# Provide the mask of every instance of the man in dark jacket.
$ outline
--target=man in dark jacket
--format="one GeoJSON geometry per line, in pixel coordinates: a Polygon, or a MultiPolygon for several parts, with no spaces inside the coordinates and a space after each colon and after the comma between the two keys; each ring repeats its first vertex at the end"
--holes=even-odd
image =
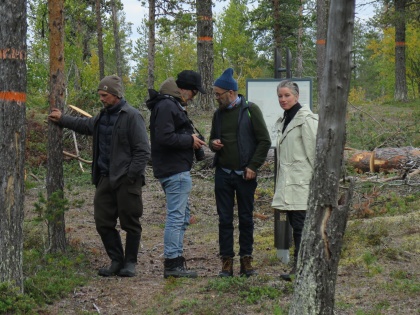
{"type": "Polygon", "coordinates": [[[154,176],[159,180],[166,195],[167,211],[164,235],[164,278],[173,277],[197,277],[196,272],[187,270],[183,253],[183,242],[185,230],[189,224],[190,212],[188,200],[192,185],[190,173],[193,161],[194,150],[200,149],[205,143],[194,132],[194,128],[187,114],[185,107],[186,103],[194,98],[198,91],[205,93],[201,85],[201,75],[191,70],[185,70],[178,74],[176,82],[172,77],[162,83],[159,93],[153,90],[149,90],[150,98],[146,104],[151,111],[150,122],[150,134],[152,154],[152,161],[154,176]]]}
{"type": "Polygon", "coordinates": [[[240,275],[251,276],[257,273],[252,266],[254,221],[253,223],[254,195],[257,185],[256,177],[258,168],[263,164],[271,144],[270,137],[261,111],[257,105],[246,101],[244,97],[238,93],[238,86],[236,81],[233,77],[233,68],[228,68],[214,83],[213,91],[220,108],[214,113],[209,144],[211,150],[215,152],[214,166],[216,166],[215,179],[215,188],[216,204],[219,217],[219,240],[220,254],[222,261],[222,269],[218,276],[228,277],[233,275],[234,239],[233,235],[234,229],[233,223],[235,198],[237,202],[239,225],[239,239],[240,275]]]}
{"type": "Polygon", "coordinates": [[[96,188],[94,200],[94,216],[96,227],[111,262],[110,268],[100,268],[98,274],[105,277],[115,275],[130,277],[134,277],[142,229],[140,221],[143,212],[142,193],[142,187],[145,183],[144,176],[145,169],[150,156],[150,148],[144,120],[139,111],[128,104],[122,96],[122,86],[120,78],[114,75],[103,78],[98,87],[98,94],[104,107],[97,116],[90,118],[82,118],[63,115],[59,109],[53,109],[48,118],[53,122],[82,134],[93,136],[93,151],[92,180],[96,188]],[[122,228],[126,233],[125,254],[124,252],[119,232],[116,228],[118,217],[122,228]]]}

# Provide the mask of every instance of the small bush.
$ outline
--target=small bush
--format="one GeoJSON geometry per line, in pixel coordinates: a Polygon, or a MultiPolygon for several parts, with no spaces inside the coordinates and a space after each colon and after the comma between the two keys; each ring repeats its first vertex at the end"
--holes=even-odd
{"type": "Polygon", "coordinates": [[[0,314],[36,314],[35,308],[39,307],[38,306],[34,299],[28,295],[21,293],[19,288],[16,287],[7,282],[2,282],[4,283],[0,283],[0,314]]]}

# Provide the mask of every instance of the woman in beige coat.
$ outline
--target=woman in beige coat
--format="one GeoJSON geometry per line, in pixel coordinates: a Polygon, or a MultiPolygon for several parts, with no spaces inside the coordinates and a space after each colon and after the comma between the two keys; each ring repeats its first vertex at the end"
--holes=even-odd
{"type": "Polygon", "coordinates": [[[305,218],[308,207],[309,185],[313,174],[315,154],[317,128],[318,126],[318,115],[314,114],[308,107],[299,104],[299,89],[297,84],[289,80],[285,80],[280,82],[277,88],[278,101],[284,112],[284,116],[277,121],[276,128],[278,133],[277,148],[277,177],[276,188],[272,204],[273,208],[283,211],[287,211],[288,218],[293,230],[293,236],[295,248],[293,269],[287,274],[281,275],[282,279],[290,281],[291,275],[295,274],[298,255],[305,218]]]}

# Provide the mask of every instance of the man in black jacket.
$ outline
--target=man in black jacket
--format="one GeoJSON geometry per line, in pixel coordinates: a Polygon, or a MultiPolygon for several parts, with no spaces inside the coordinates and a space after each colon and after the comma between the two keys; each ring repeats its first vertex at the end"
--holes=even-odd
{"type": "Polygon", "coordinates": [[[98,274],[105,277],[115,275],[130,277],[134,277],[142,229],[139,219],[143,214],[142,193],[142,187],[145,183],[144,176],[145,169],[150,156],[150,148],[144,121],[139,111],[128,104],[122,96],[122,86],[120,78],[114,75],[103,78],[98,87],[98,94],[104,107],[97,116],[90,118],[83,118],[64,115],[57,109],[53,109],[48,118],[53,122],[82,134],[93,136],[93,151],[92,180],[96,188],[94,200],[94,216],[96,227],[111,262],[110,268],[100,268],[98,274]],[[124,252],[119,232],[116,228],[118,217],[122,228],[126,233],[125,254],[124,252]]]}
{"type": "Polygon", "coordinates": [[[185,70],[178,74],[177,80],[170,78],[163,82],[159,92],[149,90],[150,98],[146,104],[151,111],[150,122],[150,133],[152,153],[152,161],[154,176],[159,180],[166,195],[167,209],[164,237],[164,277],[197,277],[196,272],[187,270],[185,266],[185,259],[183,255],[183,242],[185,230],[189,224],[190,212],[188,200],[192,185],[190,173],[193,161],[194,150],[200,149],[205,143],[194,134],[194,128],[185,109],[186,103],[194,98],[198,91],[205,93],[201,85],[201,75],[191,70],[185,70]]]}

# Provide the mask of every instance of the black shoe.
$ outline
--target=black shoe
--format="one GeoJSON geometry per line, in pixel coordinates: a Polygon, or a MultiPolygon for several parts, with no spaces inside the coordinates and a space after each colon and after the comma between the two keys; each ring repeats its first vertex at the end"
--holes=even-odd
{"type": "Polygon", "coordinates": [[[295,277],[295,274],[283,274],[279,276],[281,277],[280,278],[285,281],[291,282],[295,277]]]}
{"type": "Polygon", "coordinates": [[[99,276],[108,277],[117,275],[122,268],[123,266],[124,265],[120,262],[116,261],[112,261],[110,267],[108,268],[102,268],[98,270],[98,274],[99,276]]]}
{"type": "Polygon", "coordinates": [[[125,263],[123,268],[118,272],[118,276],[123,277],[133,277],[136,275],[135,266],[136,268],[136,263],[125,263]]]}
{"type": "Polygon", "coordinates": [[[219,277],[232,277],[233,275],[233,258],[231,257],[222,257],[222,269],[219,273],[219,277]]]}
{"type": "Polygon", "coordinates": [[[241,264],[240,271],[240,276],[244,276],[248,277],[256,275],[258,275],[258,274],[254,268],[252,266],[252,260],[253,260],[252,256],[245,256],[240,258],[240,266],[241,264]]]}
{"type": "Polygon", "coordinates": [[[187,278],[196,278],[198,274],[194,271],[189,271],[186,267],[186,262],[184,257],[180,256],[179,257],[172,259],[165,259],[164,266],[164,277],[165,279],[171,277],[178,278],[182,277],[187,278]]]}
{"type": "Polygon", "coordinates": [[[281,274],[280,277],[282,280],[290,282],[294,279],[295,279],[296,269],[296,267],[294,266],[291,271],[287,274],[281,274]]]}

